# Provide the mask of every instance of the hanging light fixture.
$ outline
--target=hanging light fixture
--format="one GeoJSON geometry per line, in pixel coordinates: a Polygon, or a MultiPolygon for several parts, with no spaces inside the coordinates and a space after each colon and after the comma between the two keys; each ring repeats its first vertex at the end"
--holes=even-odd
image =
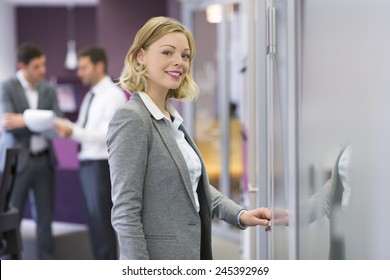
{"type": "Polygon", "coordinates": [[[75,31],[75,22],[74,5],[68,5],[67,17],[68,31],[67,52],[65,60],[65,68],[69,70],[75,70],[77,67],[77,54],[76,50],[75,31]]]}
{"type": "Polygon", "coordinates": [[[214,4],[207,6],[206,13],[207,21],[210,23],[218,23],[222,22],[223,18],[222,13],[222,5],[220,4],[214,4]]]}

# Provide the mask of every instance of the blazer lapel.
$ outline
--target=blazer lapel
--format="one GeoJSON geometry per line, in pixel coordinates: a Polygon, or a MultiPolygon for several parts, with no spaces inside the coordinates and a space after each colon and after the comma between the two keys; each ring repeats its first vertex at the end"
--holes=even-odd
{"type": "Polygon", "coordinates": [[[172,157],[175,162],[178,169],[184,182],[185,187],[193,205],[194,211],[196,208],[195,199],[193,193],[192,186],[188,170],[187,165],[180,150],[175,141],[169,133],[166,124],[164,120],[157,120],[152,117],[153,122],[159,133],[161,137],[172,157]]]}
{"type": "Polygon", "coordinates": [[[20,113],[21,113],[25,112],[23,111],[30,108],[29,104],[28,103],[26,95],[22,85],[21,84],[17,78],[15,78],[16,80],[16,87],[17,87],[15,92],[18,105],[19,103],[22,109],[20,113]]]}

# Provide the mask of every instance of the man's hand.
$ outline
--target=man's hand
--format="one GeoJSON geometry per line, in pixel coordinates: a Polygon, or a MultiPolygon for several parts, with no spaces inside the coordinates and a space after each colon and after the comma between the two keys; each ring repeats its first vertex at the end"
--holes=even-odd
{"type": "Polygon", "coordinates": [[[58,118],[55,123],[53,127],[59,136],[65,138],[65,137],[69,137],[72,135],[73,131],[73,129],[71,125],[69,124],[67,119],[62,118],[58,118]]]}
{"type": "Polygon", "coordinates": [[[23,114],[11,113],[5,113],[1,115],[1,124],[5,129],[9,130],[26,127],[25,120],[24,122],[23,114]]]}

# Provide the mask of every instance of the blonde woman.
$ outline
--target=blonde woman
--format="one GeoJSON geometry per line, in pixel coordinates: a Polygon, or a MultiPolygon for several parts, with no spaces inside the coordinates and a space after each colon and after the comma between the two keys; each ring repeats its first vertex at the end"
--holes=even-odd
{"type": "Polygon", "coordinates": [[[173,19],[162,17],[149,19],[136,35],[133,44],[126,55],[124,68],[120,78],[121,87],[133,94],[130,101],[116,111],[110,123],[107,138],[112,185],[112,224],[118,235],[121,259],[212,259],[211,242],[211,221],[214,216],[242,229],[248,226],[268,225],[271,214],[268,209],[262,208],[248,211],[223,195],[210,185],[203,160],[194,142],[183,127],[183,119],[170,103],[169,99],[190,100],[198,96],[198,88],[191,76],[190,68],[195,54],[195,44],[192,34],[182,25],[173,19]]]}

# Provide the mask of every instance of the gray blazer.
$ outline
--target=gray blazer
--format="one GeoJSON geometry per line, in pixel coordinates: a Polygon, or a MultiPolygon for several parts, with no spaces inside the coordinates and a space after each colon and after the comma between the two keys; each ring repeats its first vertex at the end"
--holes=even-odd
{"type": "MultiPolygon", "coordinates": [[[[29,159],[30,138],[33,133],[27,128],[21,128],[23,129],[6,130],[2,129],[0,140],[0,168],[3,168],[5,159],[5,152],[8,147],[20,147],[21,149],[18,158],[18,172],[24,169],[29,159]]],[[[25,95],[25,91],[17,78],[14,77],[1,84],[0,89],[0,115],[7,112],[16,113],[22,113],[27,109],[29,109],[29,105],[25,95]]],[[[57,115],[62,116],[62,114],[59,108],[56,92],[54,88],[49,83],[42,81],[37,86],[38,96],[38,109],[53,110],[57,115]]],[[[49,143],[49,153],[50,163],[54,166],[56,163],[56,156],[50,140],[49,143]]],[[[53,131],[41,134],[50,139],[55,136],[53,131]]]]}
{"type": "Polygon", "coordinates": [[[187,140],[201,159],[202,165],[202,175],[198,187],[198,193],[201,213],[197,213],[187,165],[181,153],[164,120],[157,120],[151,115],[138,93],[133,93],[129,102],[119,108],[114,115],[109,125],[107,140],[111,176],[113,205],[112,212],[112,224],[118,235],[121,254],[120,259],[212,259],[211,244],[211,219],[215,216],[238,228],[237,215],[243,208],[224,196],[210,185],[203,161],[199,152],[193,141],[182,125],[180,128],[184,133],[187,140]]]}

